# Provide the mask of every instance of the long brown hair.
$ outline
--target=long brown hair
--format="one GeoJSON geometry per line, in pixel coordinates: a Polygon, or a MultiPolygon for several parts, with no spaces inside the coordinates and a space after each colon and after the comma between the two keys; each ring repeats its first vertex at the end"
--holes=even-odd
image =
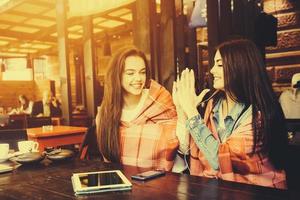
{"type": "Polygon", "coordinates": [[[134,46],[128,46],[120,49],[113,55],[109,63],[108,68],[105,79],[104,94],[100,110],[98,114],[98,118],[97,138],[100,150],[103,156],[110,161],[119,163],[121,158],[120,139],[120,120],[122,112],[123,104],[123,90],[121,84],[122,73],[123,73],[125,63],[125,59],[129,56],[139,56],[144,60],[146,69],[146,80],[145,87],[149,87],[150,81],[150,70],[145,54],[134,46]]]}
{"type": "Polygon", "coordinates": [[[19,101],[18,99],[20,105],[21,107],[22,105],[24,110],[28,108],[29,104],[29,100],[28,99],[25,95],[21,94],[20,96],[19,94],[19,101]],[[20,99],[23,99],[25,102],[23,105],[22,102],[21,103],[20,99]]]}
{"type": "Polygon", "coordinates": [[[252,115],[253,119],[252,126],[254,129],[254,139],[253,154],[258,146],[265,151],[276,168],[283,168],[285,163],[284,158],[286,157],[287,137],[287,130],[286,130],[283,112],[275,94],[272,88],[271,82],[269,79],[263,59],[258,49],[254,43],[245,39],[236,39],[222,43],[217,48],[221,54],[224,71],[225,91],[237,102],[243,103],[247,106],[252,105],[252,115]],[[261,125],[257,122],[261,119],[261,125]]]}

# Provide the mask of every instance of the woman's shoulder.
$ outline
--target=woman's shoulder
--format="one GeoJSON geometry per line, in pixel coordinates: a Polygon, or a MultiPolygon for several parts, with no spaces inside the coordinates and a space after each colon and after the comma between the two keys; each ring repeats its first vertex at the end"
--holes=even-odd
{"type": "Polygon", "coordinates": [[[152,79],[150,81],[149,90],[151,91],[155,91],[160,90],[163,86],[156,81],[152,79]]]}
{"type": "Polygon", "coordinates": [[[151,79],[149,91],[149,95],[156,98],[168,98],[172,99],[170,92],[163,86],[154,80],[151,79]]]}

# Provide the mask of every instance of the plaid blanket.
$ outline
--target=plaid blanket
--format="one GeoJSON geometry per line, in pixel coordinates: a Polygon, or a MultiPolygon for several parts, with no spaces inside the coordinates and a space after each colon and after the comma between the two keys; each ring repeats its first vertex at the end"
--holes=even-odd
{"type": "MultiPolygon", "coordinates": [[[[285,172],[282,170],[278,171],[273,167],[268,158],[261,150],[261,148],[257,148],[256,152],[252,155],[253,140],[252,115],[252,111],[250,106],[243,114],[240,119],[241,119],[237,126],[229,137],[219,145],[218,157],[219,159],[219,170],[217,171],[212,169],[199,148],[198,148],[191,137],[191,158],[190,162],[191,166],[191,174],[194,175],[218,178],[226,180],[271,187],[282,188],[286,188],[286,181],[285,172]]],[[[218,134],[214,125],[211,112],[213,107],[212,101],[210,101],[207,106],[205,113],[204,120],[209,129],[212,131],[213,136],[217,139],[219,139],[218,134]]]]}
{"type": "Polygon", "coordinates": [[[179,143],[176,136],[176,125],[177,117],[176,110],[169,92],[163,87],[156,82],[152,80],[151,83],[148,96],[143,107],[135,119],[130,122],[121,122],[120,132],[121,134],[121,159],[123,164],[141,167],[145,167],[158,168],[168,170],[172,169],[178,146],[179,143]]]}

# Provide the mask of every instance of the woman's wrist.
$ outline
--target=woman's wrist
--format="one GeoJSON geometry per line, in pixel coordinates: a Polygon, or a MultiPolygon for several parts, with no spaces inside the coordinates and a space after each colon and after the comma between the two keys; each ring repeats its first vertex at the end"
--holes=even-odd
{"type": "Polygon", "coordinates": [[[178,107],[176,107],[177,117],[180,121],[186,121],[187,119],[187,117],[185,113],[182,108],[178,107]]]}
{"type": "Polygon", "coordinates": [[[191,118],[198,115],[199,114],[197,109],[195,108],[190,109],[188,112],[187,110],[187,116],[189,120],[191,118]]]}

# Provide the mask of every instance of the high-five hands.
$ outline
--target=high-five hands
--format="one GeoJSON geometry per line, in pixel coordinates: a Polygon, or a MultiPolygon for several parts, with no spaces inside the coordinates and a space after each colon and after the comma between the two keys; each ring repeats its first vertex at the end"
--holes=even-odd
{"type": "Polygon", "coordinates": [[[206,93],[209,92],[209,89],[205,89],[197,96],[195,92],[195,79],[193,70],[189,70],[187,67],[181,74],[181,77],[176,79],[178,80],[174,82],[173,87],[173,92],[172,92],[174,104],[175,104],[177,109],[180,108],[185,114],[189,118],[198,115],[197,106],[202,100],[206,93]]]}

